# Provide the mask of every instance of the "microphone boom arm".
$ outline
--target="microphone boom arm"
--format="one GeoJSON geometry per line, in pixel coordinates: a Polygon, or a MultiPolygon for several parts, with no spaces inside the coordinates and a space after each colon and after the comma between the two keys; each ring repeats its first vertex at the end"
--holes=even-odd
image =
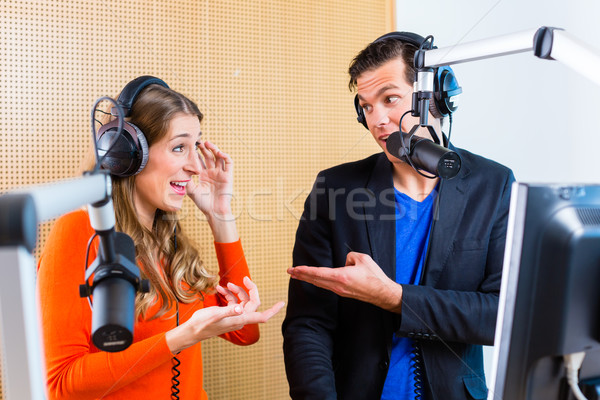
{"type": "Polygon", "coordinates": [[[95,174],[78,178],[11,191],[0,196],[0,264],[2,268],[2,279],[0,279],[0,323],[3,346],[2,353],[6,362],[3,369],[5,376],[4,395],[9,399],[46,399],[45,381],[45,367],[36,302],[35,263],[32,252],[36,244],[39,223],[53,218],[86,204],[101,201],[110,196],[110,177],[105,174],[95,174]]]}
{"type": "MultiPolygon", "coordinates": [[[[39,223],[49,220],[88,204],[91,225],[101,237],[109,232],[100,250],[100,261],[91,267],[108,263],[113,267],[97,272],[108,274],[115,272],[122,276],[138,290],[147,291],[148,283],[139,279],[139,272],[134,260],[128,260],[115,250],[114,231],[115,216],[111,198],[112,181],[107,171],[98,171],[82,177],[10,191],[0,196],[0,263],[3,272],[0,281],[0,338],[2,342],[2,354],[5,360],[3,390],[7,399],[28,399],[41,400],[46,398],[46,376],[43,346],[40,336],[40,329],[36,301],[36,267],[32,252],[36,245],[39,223]]],[[[95,287],[86,284],[86,294],[95,287]]],[[[127,235],[120,233],[121,240],[130,239],[127,235]]],[[[88,279],[90,271],[86,274],[88,279]]]]}
{"type": "MultiPolygon", "coordinates": [[[[416,77],[413,88],[411,115],[420,118],[419,123],[410,130],[409,137],[420,127],[426,127],[438,145],[440,142],[433,128],[428,123],[429,103],[432,99],[434,72],[435,68],[484,59],[526,52],[532,52],[539,58],[551,60],[558,60],[600,86],[600,75],[596,72],[600,70],[600,55],[586,45],[567,33],[562,28],[542,27],[538,29],[524,31],[447,47],[426,49],[422,47],[415,52],[414,65],[416,72],[416,77]]],[[[412,150],[402,142],[402,146],[407,154],[411,154],[412,150]]],[[[408,156],[411,166],[415,167],[408,156]]]]}
{"type": "Polygon", "coordinates": [[[532,52],[539,58],[559,61],[600,86],[600,55],[587,45],[560,28],[548,27],[541,27],[536,29],[519,32],[431,50],[423,50],[424,56],[418,58],[418,64],[415,68],[432,68],[521,53],[532,52]]]}

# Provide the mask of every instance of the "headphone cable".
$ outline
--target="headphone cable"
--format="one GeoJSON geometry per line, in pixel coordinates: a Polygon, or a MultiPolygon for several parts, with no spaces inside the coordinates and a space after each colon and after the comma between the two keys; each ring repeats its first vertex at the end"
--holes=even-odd
{"type": "MultiPolygon", "coordinates": [[[[178,400],[180,399],[179,395],[180,391],[179,386],[180,382],[178,378],[181,374],[178,368],[181,364],[181,361],[176,357],[178,356],[173,356],[172,361],[172,375],[171,380],[172,384],[171,389],[171,400],[178,400]]],[[[176,299],[176,323],[179,327],[179,309],[178,302],[176,299]]]]}
{"type": "Polygon", "coordinates": [[[425,37],[423,41],[420,45],[418,50],[420,51],[424,50],[424,47],[427,42],[431,39],[431,42],[428,48],[428,49],[432,49],[433,47],[434,36],[433,35],[429,35],[425,37]]]}
{"type": "Polygon", "coordinates": [[[448,143],[447,144],[445,147],[449,148],[451,135],[452,131],[452,121],[453,123],[452,113],[449,113],[449,128],[447,140],[448,143]]]}
{"type": "Polygon", "coordinates": [[[96,160],[96,164],[92,171],[92,173],[98,172],[104,159],[108,153],[112,150],[117,141],[118,135],[120,135],[123,130],[124,126],[124,112],[121,106],[113,99],[107,96],[103,96],[95,101],[92,108],[91,113],[91,128],[96,160]],[[98,152],[97,137],[96,122],[100,122],[94,117],[97,110],[105,114],[110,114],[97,109],[99,102],[106,100],[109,101],[116,106],[113,108],[117,110],[118,126],[117,135],[108,148],[102,157],[100,157],[98,152]]]}
{"type": "Polygon", "coordinates": [[[413,373],[413,392],[415,396],[414,400],[422,400],[423,380],[423,368],[421,358],[421,347],[419,343],[415,340],[413,340],[412,345],[412,350],[410,354],[410,369],[413,373]]]}
{"type": "MultiPolygon", "coordinates": [[[[172,372],[172,376],[171,380],[172,384],[171,389],[171,400],[179,400],[179,395],[180,391],[179,386],[180,382],[178,378],[181,374],[178,368],[181,364],[180,360],[175,356],[173,356],[172,361],[173,366],[171,367],[172,372]]],[[[175,299],[176,309],[176,325],[179,326],[179,308],[178,301],[179,300],[175,299]]],[[[174,228],[174,252],[178,251],[177,250],[177,238],[176,234],[177,228],[177,221],[174,228]]]]}
{"type": "MultiPolygon", "coordinates": [[[[87,246],[85,259],[84,270],[84,278],[85,280],[85,275],[87,271],[88,267],[89,253],[91,245],[94,239],[98,236],[98,232],[95,232],[88,241],[87,246]]],[[[90,309],[91,310],[93,310],[93,304],[92,306],[91,296],[86,296],[90,309]]],[[[87,279],[85,283],[86,285],[87,283],[87,279]]]]}

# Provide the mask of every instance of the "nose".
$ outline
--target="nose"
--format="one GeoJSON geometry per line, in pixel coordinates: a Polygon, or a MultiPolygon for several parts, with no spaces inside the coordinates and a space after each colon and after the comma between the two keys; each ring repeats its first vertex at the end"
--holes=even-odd
{"type": "Polygon", "coordinates": [[[389,116],[390,110],[385,107],[380,106],[375,108],[371,114],[372,120],[373,121],[369,121],[368,125],[378,127],[384,126],[390,123],[390,119],[389,116]]]}
{"type": "Polygon", "coordinates": [[[193,175],[199,175],[202,169],[202,160],[199,158],[201,157],[198,151],[191,151],[187,157],[187,161],[184,167],[184,169],[188,172],[193,175]]]}

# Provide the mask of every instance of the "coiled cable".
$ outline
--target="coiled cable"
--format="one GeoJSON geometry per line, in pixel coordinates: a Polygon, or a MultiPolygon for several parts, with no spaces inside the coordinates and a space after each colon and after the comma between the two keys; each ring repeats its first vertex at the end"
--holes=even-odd
{"type": "MultiPolygon", "coordinates": [[[[173,356],[172,361],[172,375],[171,380],[172,384],[171,389],[171,400],[179,400],[179,392],[180,394],[179,386],[180,382],[178,378],[181,374],[178,368],[181,364],[180,360],[175,356],[173,356]]],[[[179,326],[179,311],[178,300],[175,301],[176,307],[176,325],[179,326]]],[[[176,226],[175,225],[174,234],[174,253],[177,249],[176,226]]]]}
{"type": "Polygon", "coordinates": [[[180,376],[180,372],[178,368],[181,363],[179,359],[175,355],[172,359],[172,375],[171,380],[172,384],[171,389],[171,400],[179,400],[179,392],[180,394],[179,386],[180,382],[177,378],[180,376]]]}
{"type": "MultiPolygon", "coordinates": [[[[172,375],[171,380],[172,384],[171,389],[171,400],[179,400],[179,392],[180,394],[179,386],[180,382],[178,378],[181,374],[178,368],[181,363],[179,359],[175,356],[173,356],[172,361],[172,375]]],[[[176,323],[179,327],[179,311],[178,302],[176,302],[176,323]]]]}
{"type": "Polygon", "coordinates": [[[414,388],[415,400],[422,400],[423,378],[423,371],[421,357],[421,347],[417,341],[413,341],[413,349],[410,356],[410,367],[413,373],[414,381],[414,388]]]}

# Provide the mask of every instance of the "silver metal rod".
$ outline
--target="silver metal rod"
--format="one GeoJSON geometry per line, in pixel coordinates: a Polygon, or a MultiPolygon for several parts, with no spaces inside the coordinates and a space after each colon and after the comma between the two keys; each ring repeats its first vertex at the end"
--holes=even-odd
{"type": "Polygon", "coordinates": [[[39,323],[37,314],[35,282],[35,266],[33,257],[23,246],[17,247],[0,247],[0,264],[2,268],[2,277],[0,281],[0,337],[3,343],[2,353],[6,362],[4,370],[5,377],[3,390],[7,399],[23,399],[40,400],[46,398],[45,383],[45,365],[39,333],[39,323]]]}
{"type": "Polygon", "coordinates": [[[32,196],[35,204],[38,221],[43,222],[59,216],[90,203],[94,203],[103,200],[110,192],[110,176],[102,174],[95,174],[48,184],[36,185],[16,190],[12,193],[26,193],[32,196]]]}
{"type": "MultiPolygon", "coordinates": [[[[3,344],[2,353],[6,358],[5,393],[8,399],[23,399],[42,400],[46,398],[46,376],[43,347],[40,337],[40,330],[36,304],[35,265],[33,257],[24,246],[0,246],[0,263],[2,275],[0,282],[0,338],[3,344]]],[[[16,190],[9,193],[25,193],[32,196],[38,223],[46,221],[90,203],[95,203],[110,197],[111,185],[110,177],[105,174],[95,174],[49,184],[36,185],[16,190]]]]}
{"type": "Polygon", "coordinates": [[[436,67],[456,64],[519,53],[533,51],[533,39],[538,29],[534,29],[466,43],[425,51],[424,67],[436,67]]]}
{"type": "Polygon", "coordinates": [[[600,85],[600,56],[596,50],[575,38],[571,35],[564,31],[554,31],[553,38],[553,44],[551,52],[551,57],[591,80],[598,85],[600,85]]]}

